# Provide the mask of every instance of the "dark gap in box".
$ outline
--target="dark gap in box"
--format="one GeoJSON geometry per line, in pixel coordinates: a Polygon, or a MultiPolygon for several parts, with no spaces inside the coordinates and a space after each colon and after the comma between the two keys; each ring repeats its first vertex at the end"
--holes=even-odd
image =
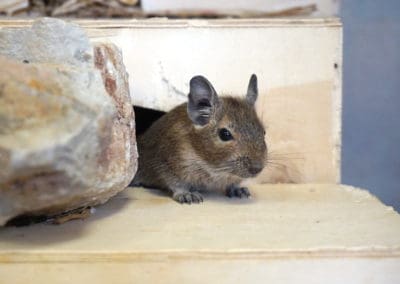
{"type": "Polygon", "coordinates": [[[145,132],[152,124],[162,116],[166,113],[164,112],[155,110],[136,106],[134,106],[135,117],[136,127],[136,135],[138,136],[145,132]]]}

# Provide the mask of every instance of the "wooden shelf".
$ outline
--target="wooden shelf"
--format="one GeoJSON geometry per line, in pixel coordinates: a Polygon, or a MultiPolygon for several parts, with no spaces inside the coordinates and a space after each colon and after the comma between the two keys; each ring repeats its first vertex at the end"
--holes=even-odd
{"type": "Polygon", "coordinates": [[[88,281],[102,283],[177,283],[237,283],[238,279],[252,283],[265,283],[266,279],[274,280],[278,283],[286,283],[292,280],[331,283],[365,283],[400,283],[400,217],[391,207],[387,207],[366,191],[342,185],[278,185],[259,185],[251,188],[253,196],[250,200],[237,200],[210,193],[205,195],[205,202],[199,205],[180,205],[160,192],[137,188],[129,188],[106,204],[99,207],[89,219],[74,221],[61,225],[40,224],[21,228],[0,228],[0,283],[33,283],[32,278],[38,283],[69,283],[73,281],[88,281]]]}

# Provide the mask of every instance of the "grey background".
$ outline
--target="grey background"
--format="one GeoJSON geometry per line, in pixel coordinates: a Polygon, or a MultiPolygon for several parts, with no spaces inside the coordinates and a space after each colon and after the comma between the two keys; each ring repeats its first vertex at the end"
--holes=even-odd
{"type": "Polygon", "coordinates": [[[350,1],[342,0],[340,15],[344,24],[343,74],[343,119],[342,164],[342,183],[358,186],[368,189],[380,198],[384,203],[395,207],[400,212],[400,0],[386,0],[382,1],[364,0],[354,0],[350,1]]]}

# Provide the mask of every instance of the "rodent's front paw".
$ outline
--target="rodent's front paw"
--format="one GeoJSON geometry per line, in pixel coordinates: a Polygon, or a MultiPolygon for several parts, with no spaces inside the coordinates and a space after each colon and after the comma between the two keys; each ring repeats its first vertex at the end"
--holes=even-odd
{"type": "Polygon", "coordinates": [[[231,186],[226,189],[226,195],[230,198],[234,197],[238,197],[240,198],[245,197],[249,198],[250,197],[250,193],[248,189],[248,188],[245,187],[231,186]]]}
{"type": "Polygon", "coordinates": [[[182,204],[185,203],[191,204],[192,203],[198,203],[203,202],[203,198],[201,194],[197,192],[177,192],[173,194],[173,199],[178,202],[182,204]]]}

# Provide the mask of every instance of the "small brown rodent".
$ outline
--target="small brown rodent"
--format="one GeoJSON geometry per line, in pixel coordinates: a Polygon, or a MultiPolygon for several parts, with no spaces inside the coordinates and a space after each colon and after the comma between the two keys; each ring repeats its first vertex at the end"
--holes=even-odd
{"type": "Polygon", "coordinates": [[[253,73],[250,79],[247,92],[245,98],[219,97],[210,82],[204,76],[195,76],[190,81],[190,92],[188,96],[188,103],[181,104],[160,118],[142,135],[138,138],[139,168],[133,182],[134,185],[140,185],[168,190],[172,195],[173,199],[181,203],[198,203],[204,201],[199,191],[203,189],[224,190],[228,197],[249,197],[250,193],[247,188],[239,186],[243,179],[256,176],[263,169],[267,151],[266,144],[264,138],[265,130],[256,113],[254,105],[258,95],[257,78],[253,73]]]}

